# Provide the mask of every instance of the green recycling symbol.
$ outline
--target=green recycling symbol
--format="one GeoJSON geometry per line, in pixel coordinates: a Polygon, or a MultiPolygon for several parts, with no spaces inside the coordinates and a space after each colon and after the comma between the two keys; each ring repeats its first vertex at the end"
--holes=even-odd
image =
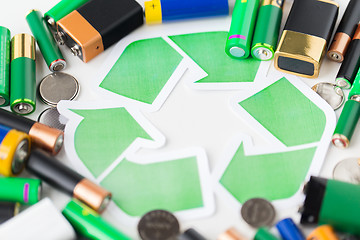
{"type": "Polygon", "coordinates": [[[100,184],[113,194],[112,212],[123,220],[133,222],[147,212],[156,209],[164,209],[175,213],[183,219],[188,219],[210,215],[215,211],[214,193],[219,195],[235,207],[240,207],[243,202],[252,197],[264,197],[279,205],[293,202],[297,198],[303,181],[311,174],[317,174],[325,157],[330,137],[335,124],[335,116],[330,107],[297,78],[283,75],[279,72],[271,71],[271,63],[261,62],[251,59],[240,61],[229,58],[224,51],[227,32],[216,29],[210,25],[208,31],[182,34],[172,30],[165,36],[144,35],[139,33],[127,37],[118,44],[92,85],[103,100],[91,102],[61,102],[58,106],[60,113],[69,119],[65,131],[65,151],[77,170],[100,184]],[[266,144],[254,145],[250,136],[246,133],[234,133],[228,142],[221,159],[216,159],[216,165],[210,169],[207,152],[200,146],[195,146],[163,152],[158,151],[170,140],[150,122],[149,117],[162,109],[173,89],[184,77],[190,79],[185,83],[187,88],[198,94],[210,91],[222,91],[227,92],[237,90],[229,100],[228,108],[240,124],[245,123],[256,134],[262,137],[266,144]]]}

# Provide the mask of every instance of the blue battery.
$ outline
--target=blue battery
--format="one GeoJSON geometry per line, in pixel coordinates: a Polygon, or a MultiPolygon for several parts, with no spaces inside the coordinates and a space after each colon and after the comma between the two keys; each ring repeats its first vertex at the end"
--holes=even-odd
{"type": "Polygon", "coordinates": [[[175,20],[192,18],[209,17],[207,16],[229,15],[229,9],[228,0],[151,0],[145,2],[145,16],[147,24],[162,23],[160,22],[175,20]]]}
{"type": "Polygon", "coordinates": [[[0,125],[0,144],[1,144],[5,137],[11,129],[12,128],[7,127],[3,125],[0,125]]]}
{"type": "Polygon", "coordinates": [[[287,218],[280,221],[276,224],[276,226],[281,236],[284,240],[305,240],[305,238],[303,234],[293,221],[291,218],[287,218]]]}

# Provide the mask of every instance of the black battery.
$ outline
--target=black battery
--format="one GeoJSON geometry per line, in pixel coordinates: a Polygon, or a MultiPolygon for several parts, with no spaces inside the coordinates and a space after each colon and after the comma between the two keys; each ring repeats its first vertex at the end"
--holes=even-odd
{"type": "Polygon", "coordinates": [[[59,43],[67,45],[71,50],[73,54],[79,57],[82,61],[87,62],[102,52],[128,34],[143,24],[143,10],[139,3],[134,0],[92,0],[69,14],[57,22],[57,29],[56,38],[59,43]]]}
{"type": "Polygon", "coordinates": [[[321,63],[331,37],[337,17],[339,6],[336,2],[329,0],[295,0],[291,9],[286,23],[277,49],[275,55],[275,68],[281,71],[305,77],[314,78],[318,76],[321,63]]]}

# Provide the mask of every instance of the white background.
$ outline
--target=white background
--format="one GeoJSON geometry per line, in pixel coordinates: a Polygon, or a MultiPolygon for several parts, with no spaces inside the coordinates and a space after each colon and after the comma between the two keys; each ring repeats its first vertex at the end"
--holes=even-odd
{"type": "MultiPolygon", "coordinates": [[[[155,113],[145,115],[167,138],[167,143],[163,150],[174,150],[194,146],[201,146],[205,148],[210,162],[211,171],[221,157],[225,147],[233,136],[239,132],[249,133],[254,139],[254,145],[261,145],[264,140],[250,129],[230,109],[228,103],[229,98],[235,94],[241,94],[241,91],[197,91],[189,89],[182,79],[161,109],[155,113]]],[[[190,221],[180,221],[181,229],[185,230],[189,227],[193,227],[209,239],[214,239],[229,227],[234,226],[247,237],[252,238],[255,231],[241,219],[239,212],[228,207],[224,201],[215,195],[216,205],[216,211],[214,215],[205,219],[190,221]]],[[[59,0],[1,0],[0,15],[0,25],[10,29],[12,36],[19,33],[31,33],[25,19],[26,13],[32,9],[37,9],[44,13],[56,4],[59,0]]],[[[100,98],[88,86],[88,81],[95,76],[112,49],[112,47],[86,64],[72,55],[66,47],[60,47],[67,62],[66,72],[77,78],[81,86],[81,91],[77,100],[96,100],[100,98]]],[[[331,177],[332,171],[337,162],[348,157],[358,157],[360,152],[359,148],[360,142],[360,130],[356,128],[350,147],[344,151],[330,146],[321,174],[325,177],[331,177]]],[[[318,79],[302,79],[310,87],[319,82],[334,82],[340,64],[324,59],[318,79]]],[[[51,198],[59,209],[63,208],[70,198],[46,185],[43,194],[51,198]]],[[[104,217],[119,229],[133,238],[138,239],[136,229],[123,225],[111,218],[109,214],[105,213],[104,217]]],[[[38,49],[37,50],[37,82],[50,73],[38,49]]],[[[292,217],[297,221],[299,220],[298,207],[277,213],[277,220],[287,217],[292,217]]],[[[36,120],[38,116],[47,106],[38,100],[36,112],[29,117],[36,120]]],[[[338,24],[348,2],[347,0],[338,0],[340,10],[337,24],[338,24]]],[[[283,24],[288,14],[292,1],[286,0],[284,10],[283,24]]],[[[62,149],[57,158],[70,166],[69,162],[62,149]]],[[[140,31],[144,28],[149,28],[149,26],[144,26],[135,31],[140,31]]],[[[342,110],[337,110],[337,117],[342,110]]],[[[190,20],[195,24],[197,20],[190,20]]],[[[305,229],[306,233],[312,229],[305,229]]]]}

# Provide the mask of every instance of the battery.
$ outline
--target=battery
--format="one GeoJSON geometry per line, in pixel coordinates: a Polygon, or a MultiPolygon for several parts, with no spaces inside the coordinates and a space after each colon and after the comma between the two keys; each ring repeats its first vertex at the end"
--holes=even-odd
{"type": "Polygon", "coordinates": [[[20,206],[20,204],[19,203],[9,202],[0,202],[0,224],[4,223],[5,222],[11,218],[18,214],[20,206]]]}
{"type": "Polygon", "coordinates": [[[299,1],[294,1],[279,42],[275,55],[275,69],[288,73],[310,78],[314,78],[318,77],[321,63],[331,37],[337,17],[339,7],[336,2],[329,0],[303,0],[299,1]]]}
{"type": "Polygon", "coordinates": [[[347,50],[351,40],[353,36],[358,23],[360,20],[360,1],[356,0],[350,0],[342,18],[336,32],[331,45],[328,51],[327,55],[330,59],[334,61],[341,62],[344,60],[345,55],[348,51],[347,50]]]}
{"type": "Polygon", "coordinates": [[[24,204],[34,204],[40,200],[41,192],[41,181],[38,179],[22,178],[2,177],[0,180],[0,201],[18,202],[24,204]]]}
{"type": "Polygon", "coordinates": [[[344,182],[312,176],[307,184],[305,185],[304,192],[306,196],[303,207],[300,209],[301,215],[301,224],[317,224],[321,225],[325,224],[329,224],[337,231],[358,235],[360,234],[360,221],[359,217],[360,213],[359,203],[360,193],[360,186],[344,182]]]}
{"type": "Polygon", "coordinates": [[[51,156],[40,150],[33,150],[26,164],[26,169],[52,186],[62,191],[71,196],[80,200],[98,212],[102,212],[110,202],[111,198],[111,193],[98,185],[92,182],[66,166],[51,156]]]}
{"type": "Polygon", "coordinates": [[[30,136],[32,145],[42,148],[47,151],[54,155],[58,153],[61,149],[63,145],[64,139],[64,135],[63,131],[53,128],[30,119],[20,115],[15,114],[0,108],[0,124],[1,124],[28,134],[30,136]]]}
{"type": "Polygon", "coordinates": [[[248,238],[246,238],[241,234],[233,227],[231,227],[224,232],[218,236],[217,240],[245,240],[248,238]]]}
{"type": "Polygon", "coordinates": [[[93,0],[88,2],[76,10],[72,12],[57,22],[57,29],[56,38],[59,43],[67,45],[75,56],[78,56],[82,61],[87,62],[105,50],[113,44],[143,24],[143,11],[141,6],[134,0],[93,0]]]}
{"type": "Polygon", "coordinates": [[[29,136],[25,133],[10,128],[0,124],[0,143],[1,141],[0,148],[0,174],[4,176],[14,176],[19,174],[24,168],[24,164],[28,157],[30,152],[30,140],[29,136]]]}
{"type": "Polygon", "coordinates": [[[230,28],[227,39],[225,48],[225,52],[231,57],[237,59],[243,59],[247,58],[250,54],[251,43],[253,36],[254,28],[259,6],[259,0],[244,0],[236,1],[233,12],[232,17],[230,28]]]}
{"type": "Polygon", "coordinates": [[[184,19],[205,17],[223,15],[228,15],[229,9],[228,0],[199,0],[195,1],[191,0],[152,0],[144,2],[146,23],[149,24],[161,23],[165,21],[184,19]]]}
{"type": "Polygon", "coordinates": [[[284,0],[264,0],[261,4],[255,26],[254,37],[252,43],[251,53],[254,58],[260,60],[270,60],[273,58],[277,43],[280,29],[281,21],[283,12],[283,8],[284,0]]]}
{"type": "Polygon", "coordinates": [[[62,70],[66,67],[66,62],[57,44],[54,39],[53,35],[42,15],[38,10],[32,10],[26,15],[26,19],[32,33],[36,40],[40,50],[48,67],[50,71],[54,72],[62,70]]]}
{"type": "Polygon", "coordinates": [[[185,231],[185,232],[178,236],[178,240],[206,240],[206,238],[205,238],[199,233],[194,229],[192,228],[190,228],[185,231]]]}
{"type": "Polygon", "coordinates": [[[352,96],[359,95],[360,97],[360,67],[359,70],[358,70],[353,83],[352,82],[352,86],[348,96],[348,98],[351,98],[352,96]]]}
{"type": "Polygon", "coordinates": [[[10,84],[11,82],[10,95],[10,106],[12,111],[18,114],[25,115],[34,112],[36,105],[36,75],[35,52],[35,40],[32,35],[26,34],[17,34],[12,38],[11,43],[11,77],[10,84]]]}
{"type": "Polygon", "coordinates": [[[90,0],[62,0],[43,15],[49,25],[54,29],[56,29],[56,22],[58,21],[70,13],[75,10],[89,1],[90,0]]]}
{"type": "Polygon", "coordinates": [[[350,88],[353,83],[358,70],[360,66],[360,25],[358,25],[357,29],[351,42],[350,43],[347,53],[343,61],[336,77],[336,84],[341,87],[346,89],[350,88]]]}
{"type": "Polygon", "coordinates": [[[334,146],[341,148],[347,148],[349,145],[356,126],[359,120],[360,116],[360,97],[357,95],[353,95],[350,99],[346,101],[343,109],[337,123],[334,133],[332,137],[332,142],[334,146]]]}
{"type": "Polygon", "coordinates": [[[305,238],[303,234],[293,221],[291,218],[287,218],[280,221],[276,224],[276,228],[277,228],[283,240],[305,240],[305,238]]]}
{"type": "Polygon", "coordinates": [[[310,233],[310,234],[307,238],[307,240],[339,240],[339,239],[336,235],[333,229],[330,225],[324,225],[317,227],[315,230],[310,233]]]}
{"type": "Polygon", "coordinates": [[[120,240],[129,240],[131,239],[119,231],[111,225],[102,219],[100,215],[80,202],[75,199],[68,203],[65,207],[62,212],[65,217],[71,224],[77,232],[85,237],[90,239],[113,240],[113,239],[120,240]]]}
{"type": "Polygon", "coordinates": [[[9,101],[10,81],[10,44],[11,38],[9,29],[5,27],[0,26],[0,107],[9,105],[9,101]]]}
{"type": "Polygon", "coordinates": [[[254,237],[254,240],[280,240],[276,237],[265,228],[263,227],[262,227],[258,229],[254,237]]]}

